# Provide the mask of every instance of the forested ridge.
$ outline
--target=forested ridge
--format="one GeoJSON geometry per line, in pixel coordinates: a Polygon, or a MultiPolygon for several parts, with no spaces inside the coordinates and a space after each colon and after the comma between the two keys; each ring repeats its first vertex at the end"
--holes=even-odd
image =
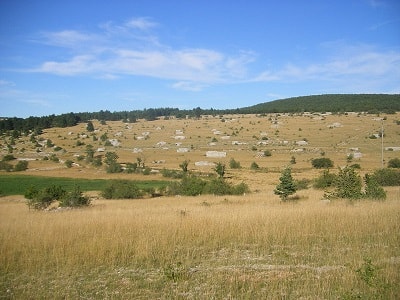
{"type": "Polygon", "coordinates": [[[263,103],[241,109],[241,113],[287,113],[310,112],[374,112],[372,113],[400,111],[400,94],[328,94],[322,95],[304,96],[278,100],[263,103]]]}
{"type": "Polygon", "coordinates": [[[331,112],[335,113],[354,112],[381,113],[379,112],[392,113],[400,110],[400,94],[329,94],[325,95],[318,95],[297,97],[262,103],[252,106],[242,108],[230,109],[203,109],[199,107],[188,110],[181,110],[177,108],[154,108],[139,110],[112,112],[108,111],[71,113],[38,117],[31,116],[27,118],[7,117],[0,118],[0,133],[12,130],[24,132],[32,130],[41,130],[53,127],[68,127],[77,125],[79,123],[97,119],[103,121],[115,121],[122,120],[126,122],[134,122],[138,119],[154,120],[160,117],[166,117],[185,118],[186,116],[198,118],[202,115],[243,114],[286,113],[319,112],[331,112]]]}

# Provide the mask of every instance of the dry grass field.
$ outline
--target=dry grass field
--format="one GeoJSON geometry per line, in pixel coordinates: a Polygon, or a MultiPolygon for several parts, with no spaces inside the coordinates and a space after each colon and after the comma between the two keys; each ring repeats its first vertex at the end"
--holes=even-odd
{"type": "MultiPolygon", "coordinates": [[[[381,138],[371,139],[372,135],[380,132],[382,122],[376,116],[360,114],[332,115],[304,115],[300,116],[278,115],[258,116],[238,115],[181,120],[140,121],[136,123],[108,122],[105,126],[94,120],[96,131],[88,134],[83,124],[70,128],[54,128],[46,130],[41,136],[64,150],[44,147],[39,153],[26,136],[16,142],[13,155],[21,159],[29,159],[29,169],[22,174],[48,176],[51,184],[51,177],[151,179],[164,179],[161,175],[107,174],[102,167],[96,168],[76,159],[78,155],[85,155],[85,146],[91,144],[95,148],[118,152],[119,162],[136,162],[138,156],[155,171],[163,168],[178,169],[181,161],[190,160],[189,170],[199,172],[211,172],[212,166],[196,166],[196,162],[224,162],[228,167],[231,157],[241,163],[242,169],[227,169],[228,180],[248,183],[252,193],[241,196],[166,197],[136,200],[104,200],[95,195],[91,207],[53,212],[29,210],[22,196],[0,197],[0,298],[9,299],[400,299],[400,187],[388,187],[386,201],[360,200],[352,203],[345,200],[322,201],[324,191],[312,189],[298,191],[298,202],[282,203],[273,191],[283,168],[295,157],[296,164],[291,165],[294,179],[315,179],[321,171],[311,168],[311,159],[323,156],[333,160],[335,167],[346,166],[348,153],[361,153],[351,163],[359,163],[361,176],[381,167],[381,138]],[[98,138],[105,133],[120,144],[116,147],[104,145],[100,140],[93,141],[93,133],[98,138]],[[226,158],[206,157],[206,151],[226,152],[226,158]],[[54,153],[62,161],[58,163],[41,158],[54,153]],[[68,169],[62,162],[70,159],[78,164],[68,169]],[[253,161],[262,168],[258,171],[249,170],[253,161]],[[272,156],[263,157],[257,153],[269,150],[272,156]]],[[[384,147],[400,147],[400,126],[396,124],[398,115],[383,115],[385,132],[384,147]]],[[[385,165],[390,158],[400,157],[400,151],[384,150],[385,165]]],[[[2,140],[3,155],[7,153],[2,140]]]]}

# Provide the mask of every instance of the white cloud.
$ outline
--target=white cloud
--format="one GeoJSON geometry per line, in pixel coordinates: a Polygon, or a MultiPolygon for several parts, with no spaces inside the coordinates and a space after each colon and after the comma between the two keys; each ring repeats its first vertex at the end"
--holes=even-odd
{"type": "Polygon", "coordinates": [[[82,74],[94,72],[96,71],[96,64],[93,57],[89,55],[82,55],[73,57],[70,61],[64,62],[59,62],[51,61],[43,63],[42,66],[32,71],[37,72],[50,73],[58,75],[64,75],[69,76],[82,74]]]}
{"type": "Polygon", "coordinates": [[[196,82],[182,81],[180,81],[175,83],[171,86],[175,89],[187,91],[197,92],[203,90],[207,85],[196,82]]]}
{"type": "Polygon", "coordinates": [[[88,43],[94,43],[100,40],[95,34],[89,34],[73,30],[64,30],[57,32],[42,32],[40,36],[42,37],[40,41],[46,44],[55,46],[72,48],[77,47],[82,47],[83,44],[88,43]]]}
{"type": "Polygon", "coordinates": [[[275,71],[267,70],[255,77],[253,81],[281,81],[285,82],[292,81],[302,81],[313,80],[318,81],[341,80],[346,81],[359,79],[368,80],[380,80],[384,81],[397,78],[400,85],[400,52],[396,52],[390,51],[388,52],[368,50],[362,47],[356,51],[353,47],[351,53],[345,51],[334,57],[329,58],[324,61],[308,64],[298,64],[288,63],[279,70],[275,71]]]}
{"type": "Polygon", "coordinates": [[[152,19],[149,18],[142,17],[138,18],[133,18],[127,22],[125,23],[127,27],[130,27],[135,28],[141,30],[147,30],[158,26],[158,24],[150,20],[152,19]]]}
{"type": "MultiPolygon", "coordinates": [[[[201,82],[202,86],[211,84],[243,79],[247,76],[247,67],[254,59],[254,53],[248,52],[240,52],[235,55],[228,55],[208,48],[185,48],[181,49],[163,45],[158,41],[158,37],[149,33],[149,29],[155,28],[159,25],[148,18],[135,18],[121,24],[110,22],[102,24],[100,32],[89,34],[73,30],[65,30],[57,32],[47,32],[41,35],[43,43],[66,48],[73,50],[73,55],[64,61],[54,60],[42,62],[39,67],[27,71],[34,72],[40,72],[54,74],[62,76],[74,76],[83,75],[101,78],[115,79],[124,75],[146,76],[183,82],[201,82]]],[[[198,90],[198,88],[189,88],[193,90],[198,90]]]]}

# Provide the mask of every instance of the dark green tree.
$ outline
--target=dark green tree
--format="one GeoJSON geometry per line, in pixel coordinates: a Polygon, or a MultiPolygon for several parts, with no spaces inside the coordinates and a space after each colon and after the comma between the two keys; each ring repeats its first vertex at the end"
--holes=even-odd
{"type": "Polygon", "coordinates": [[[90,163],[91,162],[93,161],[95,152],[92,145],[86,145],[86,151],[85,149],[86,155],[86,161],[90,163]]]}
{"type": "Polygon", "coordinates": [[[274,191],[274,193],[280,197],[282,201],[286,201],[290,195],[294,194],[297,190],[297,187],[295,182],[291,174],[291,169],[290,167],[286,167],[282,172],[280,179],[279,177],[280,182],[276,187],[274,191]]]}
{"type": "Polygon", "coordinates": [[[86,128],[87,131],[89,132],[93,132],[95,129],[93,123],[90,121],[88,121],[86,128]]]}
{"type": "Polygon", "coordinates": [[[186,160],[182,162],[179,166],[185,174],[186,173],[188,172],[188,168],[189,162],[190,161],[186,160]]]}
{"type": "Polygon", "coordinates": [[[313,167],[319,169],[325,168],[329,168],[333,167],[333,163],[331,159],[327,158],[315,158],[317,159],[313,159],[312,162],[311,161],[313,167]]]}
{"type": "Polygon", "coordinates": [[[365,181],[366,185],[365,190],[365,196],[370,199],[378,200],[382,200],[386,199],[386,193],[382,186],[378,183],[375,177],[368,174],[366,174],[365,177],[365,181]]]}
{"type": "Polygon", "coordinates": [[[223,164],[220,162],[215,166],[214,170],[219,176],[220,178],[224,178],[223,177],[225,173],[225,164],[223,164]]]}
{"type": "Polygon", "coordinates": [[[362,185],[362,181],[360,176],[354,168],[347,166],[339,170],[339,173],[336,178],[335,183],[336,190],[334,194],[339,198],[354,199],[358,199],[362,197],[362,193],[361,191],[362,185]]]}

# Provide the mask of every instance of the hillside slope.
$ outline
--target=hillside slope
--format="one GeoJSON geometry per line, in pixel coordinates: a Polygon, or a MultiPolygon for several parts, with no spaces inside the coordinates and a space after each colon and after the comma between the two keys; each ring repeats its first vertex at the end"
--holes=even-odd
{"type": "Polygon", "coordinates": [[[323,112],[327,111],[334,112],[387,112],[400,111],[400,95],[398,94],[391,95],[385,94],[328,94],[324,95],[320,95],[304,96],[278,100],[263,103],[240,109],[240,113],[267,113],[302,112],[306,111],[311,112],[323,112]]]}

